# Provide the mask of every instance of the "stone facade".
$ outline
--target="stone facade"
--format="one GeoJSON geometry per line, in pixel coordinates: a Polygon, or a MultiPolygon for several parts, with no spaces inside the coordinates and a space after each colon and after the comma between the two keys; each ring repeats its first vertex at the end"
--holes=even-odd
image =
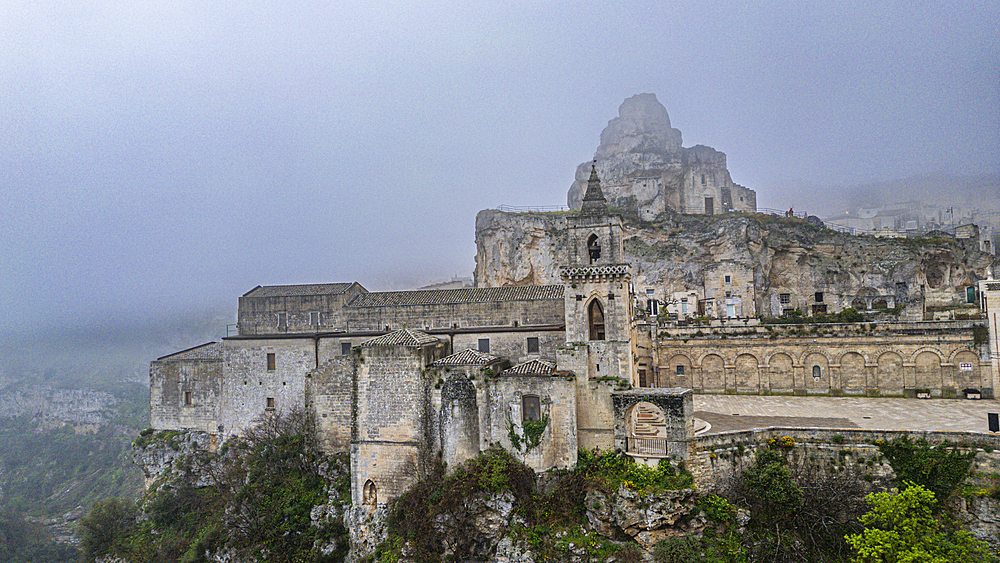
{"type": "Polygon", "coordinates": [[[988,353],[976,342],[974,322],[914,323],[840,325],[823,327],[823,333],[791,336],[783,327],[722,328],[706,329],[713,334],[703,335],[703,328],[665,331],[658,345],[657,386],[686,387],[707,393],[778,393],[887,396],[914,396],[918,389],[926,389],[934,397],[961,397],[965,389],[975,389],[992,398],[997,381],[988,353]]]}

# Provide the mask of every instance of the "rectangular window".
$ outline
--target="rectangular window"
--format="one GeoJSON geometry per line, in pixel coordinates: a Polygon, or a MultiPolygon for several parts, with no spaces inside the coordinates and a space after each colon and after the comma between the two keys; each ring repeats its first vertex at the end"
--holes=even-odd
{"type": "Polygon", "coordinates": [[[280,329],[287,328],[287,313],[283,312],[279,312],[277,315],[277,327],[280,329]]]}
{"type": "Polygon", "coordinates": [[[732,283],[732,279],[731,275],[725,275],[724,278],[724,283],[726,284],[730,284],[732,283]]]}
{"type": "Polygon", "coordinates": [[[816,292],[814,298],[815,296],[815,302],[818,303],[823,303],[824,299],[824,295],[823,292],[816,292]]]}
{"type": "Polygon", "coordinates": [[[677,365],[676,368],[676,374],[679,375],[684,375],[685,373],[685,366],[683,365],[677,365]]]}
{"type": "Polygon", "coordinates": [[[540,405],[540,400],[538,395],[522,395],[522,422],[533,422],[541,420],[540,405]]]}
{"type": "Polygon", "coordinates": [[[341,345],[341,355],[342,355],[346,356],[351,354],[352,348],[351,343],[349,342],[342,342],[341,345]]]}
{"type": "Polygon", "coordinates": [[[485,353],[490,353],[490,340],[487,338],[478,339],[478,351],[485,353]]]}
{"type": "Polygon", "coordinates": [[[274,410],[275,408],[275,399],[269,396],[266,400],[266,409],[269,410],[274,410]]]}
{"type": "Polygon", "coordinates": [[[184,396],[184,404],[189,406],[193,404],[192,393],[191,391],[185,391],[184,396]]]}
{"type": "Polygon", "coordinates": [[[320,322],[320,313],[318,312],[310,312],[310,325],[313,326],[319,326],[320,322]]]}
{"type": "Polygon", "coordinates": [[[827,305],[823,304],[814,304],[812,307],[812,311],[813,315],[826,314],[827,312],[827,305]]]}
{"type": "Polygon", "coordinates": [[[539,353],[539,337],[527,337],[527,354],[535,354],[539,353]]]}
{"type": "Polygon", "coordinates": [[[789,293],[782,293],[780,294],[779,295],[779,300],[782,305],[785,305],[790,304],[791,298],[791,297],[789,293]]]}
{"type": "Polygon", "coordinates": [[[267,371],[275,371],[276,367],[276,357],[274,353],[267,353],[267,371]]]}

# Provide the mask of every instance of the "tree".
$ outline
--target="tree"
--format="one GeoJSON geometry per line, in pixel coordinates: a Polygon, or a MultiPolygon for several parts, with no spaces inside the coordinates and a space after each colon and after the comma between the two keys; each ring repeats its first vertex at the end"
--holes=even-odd
{"type": "Polygon", "coordinates": [[[90,511],[80,522],[81,545],[84,561],[90,562],[104,556],[115,552],[126,539],[135,527],[136,511],[132,503],[114,498],[103,501],[95,502],[90,511]]]}
{"type": "Polygon", "coordinates": [[[994,561],[985,544],[974,539],[967,531],[948,528],[933,515],[936,502],[933,492],[919,485],[908,483],[908,487],[897,493],[874,493],[866,496],[866,502],[873,508],[860,519],[865,528],[860,534],[847,535],[846,539],[855,552],[852,563],[951,563],[960,561],[964,563],[983,563],[994,561]]]}

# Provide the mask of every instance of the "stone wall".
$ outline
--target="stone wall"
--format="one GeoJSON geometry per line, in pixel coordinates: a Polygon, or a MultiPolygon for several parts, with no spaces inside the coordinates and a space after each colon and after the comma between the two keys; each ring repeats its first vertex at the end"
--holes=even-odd
{"type": "Polygon", "coordinates": [[[222,390],[222,344],[213,342],[196,348],[161,358],[150,363],[150,426],[155,429],[196,430],[216,433],[218,423],[218,408],[222,390]]]}
{"type": "Polygon", "coordinates": [[[223,426],[222,432],[227,435],[240,434],[244,428],[253,425],[255,419],[272,410],[278,413],[284,413],[305,407],[305,374],[317,366],[317,353],[316,342],[311,338],[276,338],[272,339],[228,339],[223,349],[222,392],[218,407],[219,424],[223,426]],[[274,370],[268,370],[268,354],[274,354],[274,370]]]}
{"type": "MultiPolygon", "coordinates": [[[[514,365],[533,359],[555,360],[557,348],[565,344],[565,333],[563,329],[543,330],[522,329],[503,331],[497,330],[469,332],[461,331],[455,331],[451,337],[451,352],[456,353],[466,349],[479,350],[479,339],[486,339],[489,343],[488,353],[507,359],[514,365]],[[528,338],[538,338],[539,352],[528,353],[528,338]]],[[[438,331],[430,331],[429,334],[438,334],[438,331]]]]}
{"type": "Polygon", "coordinates": [[[877,446],[879,440],[887,442],[903,437],[918,440],[922,439],[933,445],[947,442],[978,451],[971,471],[973,479],[1000,475],[1000,436],[984,433],[895,431],[859,429],[799,428],[772,427],[761,429],[713,434],[694,438],[688,441],[688,456],[685,466],[692,474],[699,489],[710,491],[724,487],[743,470],[752,465],[758,448],[768,447],[768,440],[790,437],[793,445],[782,450],[787,451],[790,462],[803,468],[822,472],[837,472],[856,468],[876,479],[891,479],[894,475],[891,467],[881,454],[877,446]]]}
{"type": "Polygon", "coordinates": [[[578,458],[576,386],[573,378],[565,376],[502,376],[490,379],[487,385],[490,397],[489,438],[490,443],[498,443],[518,457],[527,465],[537,471],[544,471],[555,468],[571,468],[578,458]],[[542,417],[548,417],[548,423],[541,436],[541,442],[537,447],[529,448],[523,443],[524,431],[522,420],[522,398],[528,394],[539,397],[542,417]],[[510,435],[512,431],[523,439],[520,449],[513,444],[510,435]]]}
{"type": "Polygon", "coordinates": [[[406,328],[419,330],[436,329],[495,327],[536,327],[562,325],[564,321],[561,298],[517,301],[490,301],[458,303],[372,306],[349,305],[345,308],[346,322],[345,329],[351,332],[366,331],[390,331],[406,328]]]}
{"type": "Polygon", "coordinates": [[[353,408],[354,404],[353,385],[356,357],[352,354],[347,356],[337,356],[326,359],[315,369],[306,374],[306,406],[314,414],[322,447],[327,452],[348,450],[350,446],[353,408]]]}
{"type": "Polygon", "coordinates": [[[274,292],[261,291],[259,287],[239,298],[238,326],[240,335],[271,334],[282,332],[297,333],[341,329],[347,324],[342,307],[360,293],[367,291],[357,283],[308,286],[287,286],[274,288],[274,292]],[[283,313],[287,316],[285,326],[279,326],[277,313],[283,313]],[[318,313],[318,322],[314,325],[311,313],[318,313]],[[316,287],[312,292],[301,288],[316,287]],[[273,294],[283,290],[288,294],[273,294]],[[256,296],[259,291],[262,295],[256,296]]]}
{"type": "Polygon", "coordinates": [[[362,346],[359,355],[356,375],[357,395],[351,448],[352,500],[355,506],[365,505],[365,485],[369,480],[374,484],[380,504],[398,495],[424,475],[429,467],[433,434],[433,410],[431,398],[433,383],[424,371],[431,362],[444,356],[447,346],[444,342],[420,347],[396,346],[362,346]]]}
{"type": "Polygon", "coordinates": [[[987,350],[975,342],[972,323],[921,323],[892,325],[804,325],[794,328],[769,325],[743,328],[693,328],[662,331],[658,347],[659,368],[657,385],[663,387],[691,387],[697,392],[780,393],[887,396],[914,396],[917,389],[929,389],[933,396],[959,397],[966,388],[979,389],[987,397],[993,397],[995,379],[987,350]],[[793,336],[790,331],[802,331],[793,336]]]}

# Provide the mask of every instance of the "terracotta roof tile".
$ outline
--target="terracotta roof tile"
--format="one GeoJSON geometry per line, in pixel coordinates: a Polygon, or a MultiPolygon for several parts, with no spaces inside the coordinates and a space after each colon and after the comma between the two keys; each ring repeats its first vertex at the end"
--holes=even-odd
{"type": "Polygon", "coordinates": [[[538,375],[547,376],[552,375],[555,370],[555,364],[547,361],[537,359],[533,359],[517,365],[503,372],[503,375],[538,375]]]}
{"type": "Polygon", "coordinates": [[[430,365],[437,367],[444,366],[486,365],[501,361],[500,357],[470,349],[468,349],[437,360],[430,365]]]}
{"type": "Polygon", "coordinates": [[[440,342],[438,338],[419,331],[408,329],[401,329],[367,341],[361,344],[362,347],[385,346],[396,346],[419,347],[429,344],[440,342]]]}

